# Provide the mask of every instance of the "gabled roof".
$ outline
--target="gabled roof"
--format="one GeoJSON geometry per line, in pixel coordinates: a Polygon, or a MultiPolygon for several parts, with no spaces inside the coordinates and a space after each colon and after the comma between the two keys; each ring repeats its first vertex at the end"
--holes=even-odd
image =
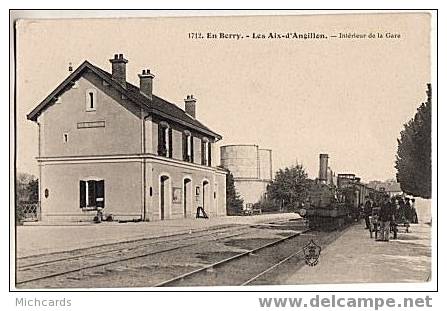
{"type": "Polygon", "coordinates": [[[126,82],[126,89],[118,82],[113,79],[111,74],[93,65],[89,61],[85,61],[74,71],[34,109],[27,115],[27,119],[37,122],[37,118],[52,102],[56,101],[58,96],[67,89],[71,87],[74,81],[87,70],[89,70],[97,75],[118,91],[128,99],[147,110],[149,112],[164,118],[175,122],[215,138],[219,140],[223,137],[214,132],[196,119],[192,117],[179,107],[157,96],[153,95],[152,100],[141,93],[138,87],[130,83],[126,82]]]}

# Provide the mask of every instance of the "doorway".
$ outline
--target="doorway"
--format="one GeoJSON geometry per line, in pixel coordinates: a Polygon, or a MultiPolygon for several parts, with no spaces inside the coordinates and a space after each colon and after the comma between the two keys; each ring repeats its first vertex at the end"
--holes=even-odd
{"type": "Polygon", "coordinates": [[[184,218],[187,218],[188,216],[188,209],[190,209],[192,201],[191,195],[192,189],[192,184],[191,179],[187,178],[185,178],[183,182],[183,212],[184,218]]]}
{"type": "Polygon", "coordinates": [[[169,177],[167,176],[161,176],[160,179],[160,220],[162,220],[166,219],[166,216],[167,206],[169,203],[169,177]]]}
{"type": "Polygon", "coordinates": [[[202,202],[203,210],[206,212],[209,206],[210,201],[209,198],[210,194],[209,187],[209,182],[205,180],[204,182],[203,180],[202,195],[202,202]]]}

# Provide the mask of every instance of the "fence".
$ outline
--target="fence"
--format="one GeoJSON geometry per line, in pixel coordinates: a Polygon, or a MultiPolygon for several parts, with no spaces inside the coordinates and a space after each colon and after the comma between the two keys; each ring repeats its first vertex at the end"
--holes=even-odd
{"type": "Polygon", "coordinates": [[[16,221],[20,223],[22,222],[37,221],[38,221],[39,217],[39,205],[38,203],[26,202],[18,202],[17,206],[16,207],[16,221]]]}

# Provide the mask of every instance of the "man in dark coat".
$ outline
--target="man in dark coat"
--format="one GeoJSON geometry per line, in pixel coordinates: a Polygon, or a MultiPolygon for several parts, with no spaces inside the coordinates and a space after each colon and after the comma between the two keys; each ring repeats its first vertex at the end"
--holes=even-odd
{"type": "Polygon", "coordinates": [[[364,213],[365,225],[365,229],[371,230],[370,229],[371,225],[370,222],[370,218],[369,218],[372,214],[372,203],[368,196],[367,198],[366,196],[366,201],[364,207],[364,213]]]}
{"type": "Polygon", "coordinates": [[[405,203],[403,199],[401,198],[399,198],[398,201],[398,209],[396,215],[396,222],[399,223],[405,223],[406,219],[405,217],[406,213],[405,210],[405,203]]]}
{"type": "Polygon", "coordinates": [[[392,221],[394,221],[396,210],[396,201],[394,197],[389,200],[384,202],[384,203],[381,207],[379,214],[380,230],[380,235],[378,241],[389,241],[390,227],[391,220],[392,221]]]}
{"type": "Polygon", "coordinates": [[[407,197],[406,199],[405,197],[404,211],[405,219],[407,223],[411,222],[411,221],[413,217],[412,208],[410,203],[410,199],[407,197]]]}

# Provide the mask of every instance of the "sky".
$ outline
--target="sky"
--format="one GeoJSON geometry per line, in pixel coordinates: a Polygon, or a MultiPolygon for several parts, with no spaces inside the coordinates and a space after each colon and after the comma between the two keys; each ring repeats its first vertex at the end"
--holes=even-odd
{"type": "Polygon", "coordinates": [[[192,93],[197,99],[197,118],[224,138],[217,145],[236,144],[255,144],[273,151],[273,171],[297,163],[302,163],[311,177],[318,175],[318,153],[329,153],[329,164],[336,173],[355,173],[365,181],[395,178],[394,164],[398,138],[404,123],[414,116],[417,108],[426,98],[426,84],[430,82],[430,15],[418,13],[393,14],[209,17],[42,20],[23,20],[17,24],[17,170],[37,175],[37,124],[26,119],[26,115],[67,77],[69,62],[76,68],[86,59],[110,73],[112,67],[108,60],[116,53],[122,53],[130,61],[127,65],[127,80],[138,86],[138,73],[149,68],[154,75],[154,93],[184,108],[183,98],[192,93]],[[253,34],[267,34],[272,33],[323,33],[328,39],[252,39],[253,34]],[[345,39],[339,39],[339,33],[353,33],[362,34],[399,34],[400,38],[345,39]],[[187,34],[200,32],[205,38],[208,33],[243,34],[245,39],[192,39],[187,34]]]}

